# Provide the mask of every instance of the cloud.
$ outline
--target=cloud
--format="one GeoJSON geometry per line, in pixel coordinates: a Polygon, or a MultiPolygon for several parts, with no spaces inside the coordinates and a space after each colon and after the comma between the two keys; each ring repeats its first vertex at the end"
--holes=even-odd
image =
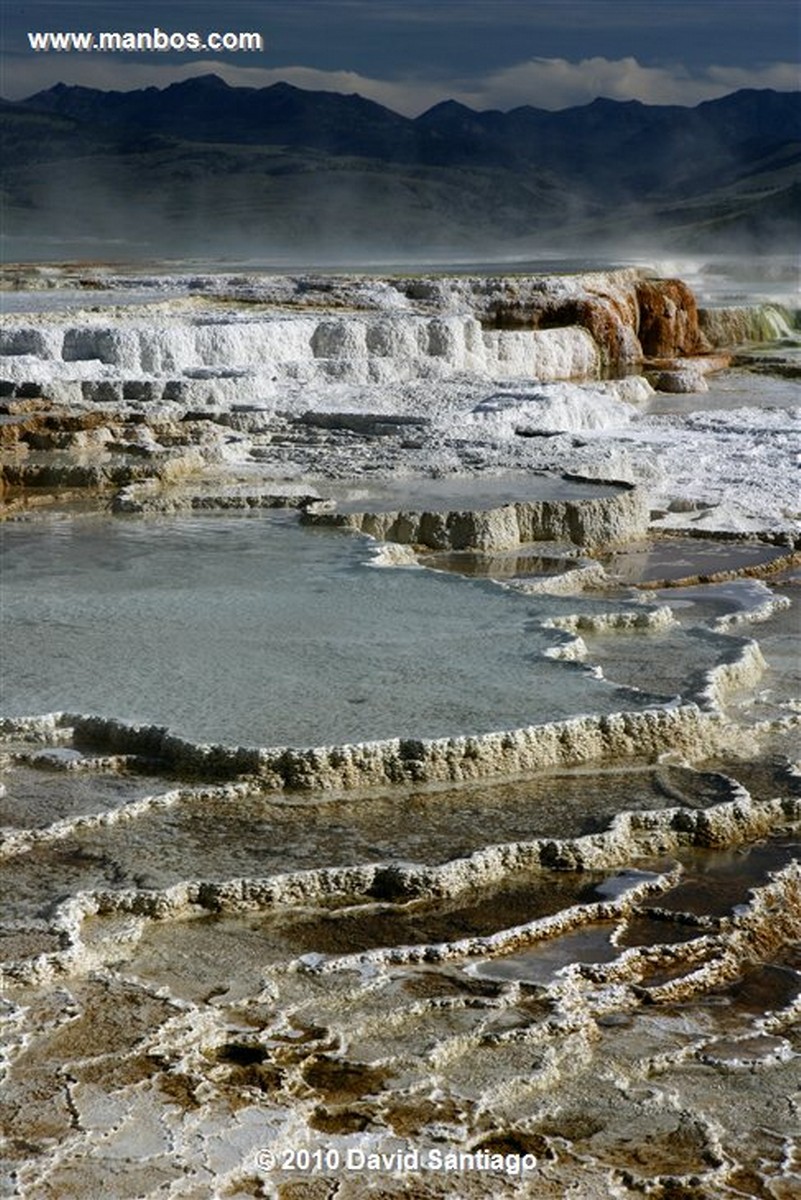
{"type": "Polygon", "coordinates": [[[661,67],[643,66],[633,56],[616,60],[594,57],[575,62],[559,58],[530,60],[492,73],[480,80],[474,92],[472,106],[506,109],[525,104],[550,109],[557,109],[589,102],[600,96],[620,100],[636,99],[646,103],[691,105],[721,96],[740,88],[774,88],[778,90],[796,90],[799,86],[798,71],[795,63],[774,63],[753,68],[709,66],[702,71],[690,73],[684,66],[661,67]]]}
{"type": "Polygon", "coordinates": [[[475,109],[508,109],[526,104],[552,110],[588,103],[599,96],[620,100],[636,99],[651,104],[695,105],[741,88],[770,88],[786,91],[799,89],[798,68],[794,62],[774,62],[750,68],[712,65],[693,73],[683,66],[643,66],[634,56],[614,60],[595,56],[574,62],[563,58],[535,58],[479,76],[436,78],[409,76],[392,79],[381,79],[350,71],[332,71],[301,65],[269,68],[242,66],[212,59],[177,64],[173,62],[126,61],[115,55],[51,55],[7,57],[3,77],[3,93],[7,98],[21,99],[58,82],[125,91],[150,86],[162,86],[213,71],[233,86],[266,87],[281,80],[305,89],[359,94],[412,117],[442,100],[455,99],[475,109]]]}
{"type": "Polygon", "coordinates": [[[248,67],[213,59],[195,60],[186,63],[142,61],[124,61],[114,55],[96,55],[91,56],[54,54],[35,57],[7,58],[4,64],[1,92],[6,99],[22,100],[59,82],[108,90],[126,91],[153,86],[163,88],[170,84],[213,72],[232,86],[263,88],[279,82],[286,82],[303,89],[361,94],[399,112],[415,115],[448,96],[450,84],[446,81],[412,80],[397,81],[376,79],[351,71],[329,71],[301,65],[274,68],[248,67]]]}
{"type": "Polygon", "coordinates": [[[773,63],[753,71],[748,69],[734,66],[720,67],[713,66],[708,69],[709,80],[717,81],[728,90],[756,87],[767,87],[782,91],[792,91],[801,89],[798,64],[794,63],[773,63]],[[754,82],[755,77],[759,82],[754,82]]]}

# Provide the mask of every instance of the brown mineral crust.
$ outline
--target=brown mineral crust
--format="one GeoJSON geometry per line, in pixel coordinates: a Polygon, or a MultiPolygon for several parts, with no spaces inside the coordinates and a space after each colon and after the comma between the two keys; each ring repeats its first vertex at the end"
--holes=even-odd
{"type": "Polygon", "coordinates": [[[682,357],[707,353],[711,348],[699,326],[697,305],[691,290],[683,281],[676,279],[662,280],[644,280],[636,282],[636,294],[640,312],[637,332],[644,355],[648,358],[663,358],[682,357]]]}
{"type": "Polygon", "coordinates": [[[618,295],[587,295],[543,302],[541,298],[521,300],[503,300],[492,309],[487,322],[490,328],[501,330],[528,330],[560,328],[578,326],[590,333],[600,350],[604,365],[615,366],[639,361],[641,356],[636,338],[639,309],[635,295],[631,290],[623,291],[618,295]]]}
{"type": "Polygon", "coordinates": [[[605,366],[614,366],[638,361],[642,358],[682,358],[708,353],[711,349],[708,339],[701,329],[695,299],[689,287],[679,279],[655,280],[637,280],[615,292],[591,290],[582,295],[559,298],[537,296],[505,297],[494,304],[487,313],[487,322],[491,328],[506,330],[542,329],[578,326],[589,332],[600,349],[605,366]]]}
{"type": "Polygon", "coordinates": [[[550,328],[576,325],[586,329],[591,335],[600,349],[605,365],[612,366],[637,361],[635,334],[637,319],[637,307],[633,302],[625,303],[621,298],[592,296],[569,299],[546,309],[537,323],[539,328],[550,328]]]}
{"type": "Polygon", "coordinates": [[[15,446],[21,443],[34,448],[52,448],[64,439],[69,446],[69,439],[76,434],[121,427],[120,416],[106,411],[95,411],[79,413],[70,413],[63,411],[44,413],[38,412],[25,416],[21,419],[0,425],[0,445],[7,447],[15,446]]]}
{"type": "Polygon", "coordinates": [[[372,1124],[373,1115],[369,1109],[362,1111],[355,1107],[341,1106],[327,1107],[320,1105],[313,1112],[308,1122],[310,1128],[323,1133],[338,1135],[361,1132],[372,1124]]]}
{"type": "MultiPolygon", "coordinates": [[[[30,397],[17,396],[4,400],[0,406],[0,414],[7,416],[16,416],[41,413],[49,411],[53,408],[52,402],[42,396],[30,397]]],[[[0,386],[1,387],[13,387],[12,383],[0,386]]]]}
{"type": "Polygon", "coordinates": [[[11,422],[0,424],[0,448],[4,449],[15,448],[23,441],[24,437],[34,426],[33,420],[23,422],[11,422]]]}
{"type": "Polygon", "coordinates": [[[365,1095],[382,1091],[387,1077],[392,1073],[382,1068],[374,1068],[364,1064],[335,1059],[322,1055],[317,1055],[309,1059],[302,1071],[303,1081],[320,1094],[334,1102],[345,1103],[365,1095]]]}

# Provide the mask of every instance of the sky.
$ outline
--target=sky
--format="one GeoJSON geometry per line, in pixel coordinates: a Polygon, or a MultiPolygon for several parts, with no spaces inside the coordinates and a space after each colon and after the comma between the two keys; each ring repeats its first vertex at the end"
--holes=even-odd
{"type": "Polygon", "coordinates": [[[282,80],[304,88],[360,94],[413,117],[443,99],[456,99],[476,109],[508,109],[525,104],[553,110],[590,102],[599,96],[657,104],[694,105],[744,87],[798,90],[801,53],[801,0],[381,0],[139,0],[134,6],[126,0],[0,0],[0,96],[17,101],[58,82],[121,90],[169,84],[198,74],[216,73],[233,85],[263,87],[282,80]],[[29,47],[28,32],[104,31],[149,32],[156,27],[166,33],[258,32],[265,43],[259,52],[34,53],[29,47]]]}

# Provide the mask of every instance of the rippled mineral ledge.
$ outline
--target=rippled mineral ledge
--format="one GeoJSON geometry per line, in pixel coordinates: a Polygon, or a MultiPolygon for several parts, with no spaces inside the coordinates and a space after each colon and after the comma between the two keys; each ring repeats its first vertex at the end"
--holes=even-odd
{"type": "Polygon", "coordinates": [[[647,531],[649,511],[644,492],[625,484],[614,488],[607,485],[607,495],[593,498],[520,501],[495,508],[467,511],[399,511],[338,513],[327,511],[325,505],[307,504],[301,517],[306,523],[354,530],[383,541],[422,546],[431,549],[476,550],[490,554],[534,542],[570,542],[588,549],[601,549],[642,536],[647,531]]]}
{"type": "Polygon", "coordinates": [[[798,535],[788,448],[796,429],[787,413],[787,389],[776,407],[775,382],[763,382],[774,416],[750,398],[727,406],[700,398],[738,380],[725,370],[734,350],[747,368],[787,378],[793,351],[759,362],[756,345],[793,345],[796,313],[777,303],[699,308],[687,284],[631,268],[563,276],[371,278],[85,273],[72,296],[46,290],[75,280],[70,271],[10,272],[11,285],[40,289],[5,293],[11,309],[0,326],[2,474],[7,504],[38,504],[53,493],[108,493],[118,511],[162,511],[176,506],[249,508],[314,496],[320,481],[406,476],[413,479],[533,470],[642,484],[648,491],[652,520],[670,528],[798,535]],[[749,461],[737,456],[737,479],[732,478],[731,443],[741,433],[759,435],[749,461]],[[658,394],[698,397],[696,405],[663,407],[658,394]],[[689,460],[684,448],[688,435],[695,451],[689,460]],[[93,288],[104,304],[91,305],[93,288]]]}
{"type": "Polygon", "coordinates": [[[798,430],[797,313],[770,302],[700,309],[686,284],[632,269],[559,277],[413,278],[122,275],[51,269],[16,273],[2,336],[0,435],[8,528],[4,625],[15,697],[39,696],[41,687],[84,688],[80,712],[17,707],[0,720],[0,860],[6,894],[1,940],[5,1147],[0,1194],[21,1197],[331,1198],[392,1197],[788,1197],[800,1194],[801,933],[797,505],[791,456],[798,430]],[[402,686],[411,698],[406,723],[432,707],[455,734],[268,739],[179,735],[169,710],[155,721],[121,720],[113,702],[170,706],[158,672],[180,683],[183,717],[252,714],[305,648],[296,626],[333,624],[335,602],[345,649],[306,632],[315,660],[293,683],[306,708],[323,693],[318,726],[364,730],[382,698],[381,721],[398,720],[402,686]],[[432,679],[432,662],[405,652],[398,630],[433,623],[433,613],[495,653],[515,620],[516,713],[508,728],[469,728],[464,693],[489,688],[489,675],[432,679]],[[366,630],[393,633],[376,661],[357,657],[366,630]],[[272,628],[258,605],[273,588],[272,628]]]}

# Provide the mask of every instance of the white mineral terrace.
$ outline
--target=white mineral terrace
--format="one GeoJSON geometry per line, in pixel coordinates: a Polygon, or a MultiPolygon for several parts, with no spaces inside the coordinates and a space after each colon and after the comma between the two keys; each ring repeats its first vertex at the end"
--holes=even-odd
{"type": "Polygon", "coordinates": [[[52,364],[58,364],[58,379],[85,378],[100,367],[100,377],[167,378],[177,375],[206,374],[257,371],[249,380],[251,389],[284,380],[395,383],[415,378],[437,378],[464,371],[487,377],[514,378],[524,376],[552,379],[593,376],[599,364],[599,351],[589,333],[575,328],[523,332],[484,332],[473,316],[440,316],[429,318],[415,315],[326,317],[274,315],[265,320],[238,313],[210,317],[168,313],[149,319],[120,317],[112,324],[88,317],[79,325],[51,320],[9,327],[0,343],[0,353],[13,357],[12,372],[19,378],[42,364],[46,376],[54,374],[52,364]]]}
{"type": "Polygon", "coordinates": [[[570,276],[312,277],[23,268],[10,272],[0,365],[3,526],[0,805],[3,1150],[0,1195],[28,1200],[396,1198],[790,1197],[800,1193],[801,979],[801,670],[798,651],[798,323],[792,295],[725,296],[715,276],[700,314],[686,284],[635,268],[570,276]]]}
{"type": "MultiPolygon", "coordinates": [[[[799,533],[794,451],[798,439],[799,384],[792,357],[799,341],[794,307],[763,303],[702,309],[698,328],[684,286],[654,283],[634,268],[579,276],[386,279],[199,276],[127,280],[106,274],[94,281],[106,299],[124,286],[139,286],[131,302],[115,307],[91,306],[91,280],[54,310],[36,311],[41,292],[29,291],[29,312],[17,292],[0,328],[3,393],[129,418],[121,438],[84,435],[87,451],[115,448],[111,475],[122,480],[137,443],[140,455],[158,444],[148,432],[154,423],[206,417],[203,438],[195,437],[191,453],[169,467],[174,476],[198,468],[198,458],[234,468],[251,483],[327,478],[452,475],[468,473],[543,470],[646,484],[657,523],[667,528],[799,533]],[[750,353],[763,375],[725,368],[732,348],[750,353]],[[761,344],[782,345],[767,366],[756,361],[761,344]],[[152,303],[140,303],[143,287],[151,288],[152,303]],[[669,288],[660,310],[659,286],[669,288]]],[[[33,443],[25,466],[29,480],[37,465],[33,443]]],[[[20,468],[8,467],[13,484],[20,468]]]]}

